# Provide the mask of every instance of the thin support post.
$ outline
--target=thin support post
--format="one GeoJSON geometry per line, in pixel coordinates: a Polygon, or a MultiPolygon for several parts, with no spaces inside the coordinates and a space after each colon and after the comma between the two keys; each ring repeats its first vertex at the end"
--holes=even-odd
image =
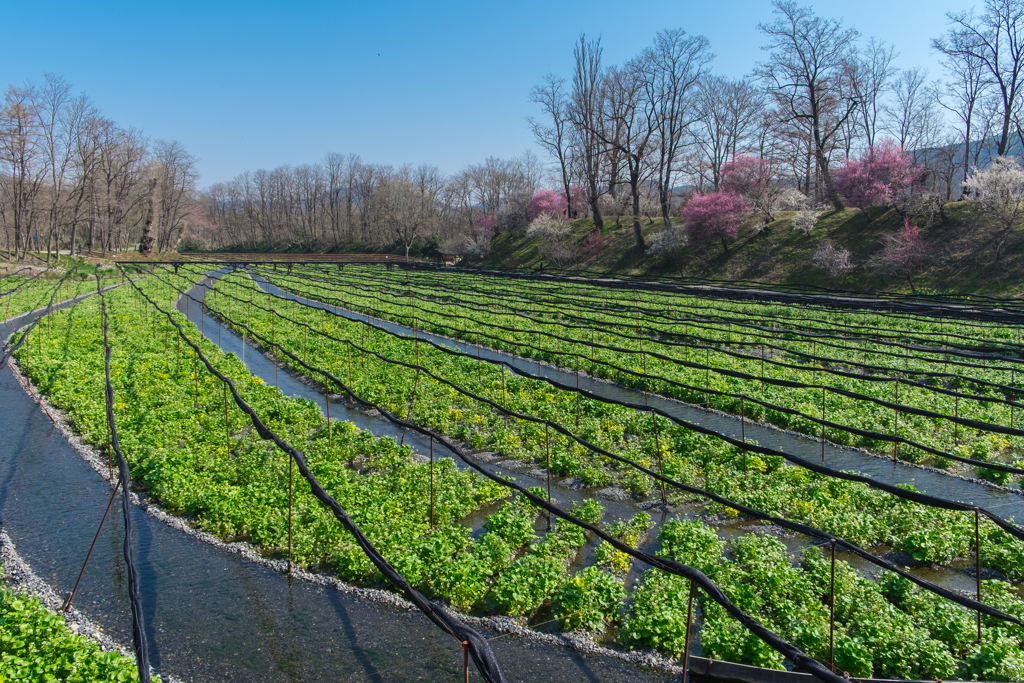
{"type": "Polygon", "coordinates": [[[830,580],[830,598],[829,649],[830,669],[835,672],[834,653],[834,634],[835,612],[835,553],[836,539],[831,539],[831,557],[830,580]]]}
{"type": "MultiPolygon", "coordinates": [[[[580,427],[580,354],[577,354],[577,429],[581,428],[580,427]]],[[[1011,423],[1013,420],[1011,417],[1011,423]]]]}
{"type": "Polygon", "coordinates": [[[292,547],[292,531],[293,509],[293,459],[289,454],[289,498],[288,521],[288,573],[291,574],[293,570],[292,547]]]}
{"type": "Polygon", "coordinates": [[[824,425],[825,417],[825,388],[823,385],[822,390],[822,414],[821,437],[821,462],[824,463],[825,449],[825,423],[824,425]]]}
{"type": "Polygon", "coordinates": [[[326,415],[329,447],[333,447],[331,426],[330,421],[330,413],[329,409],[330,401],[330,381],[325,379],[325,397],[326,415]]]}
{"type": "MultiPolygon", "coordinates": [[[[744,397],[740,396],[741,418],[741,438],[744,445],[745,443],[745,420],[744,397]]],[[[747,452],[744,447],[742,458],[744,477],[747,473],[747,452]]]]}
{"type": "MultiPolygon", "coordinates": [[[[894,466],[897,459],[898,461],[898,447],[899,443],[898,430],[898,424],[899,412],[898,408],[894,408],[894,432],[893,455],[894,466]]],[[[899,381],[894,379],[895,385],[895,398],[894,402],[897,406],[899,403],[899,381]]]]}
{"type": "MultiPolygon", "coordinates": [[[[551,481],[550,458],[550,428],[549,424],[545,423],[546,464],[547,474],[547,500],[550,506],[551,500],[551,481]]],[[[547,517],[547,530],[551,531],[551,513],[549,510],[547,517]]]]}
{"type": "MultiPolygon", "coordinates": [[[[980,546],[979,523],[979,509],[976,505],[974,509],[975,544],[976,566],[976,599],[980,604],[981,600],[981,584],[980,561],[980,546]]],[[[981,611],[977,610],[977,631],[978,641],[981,642],[981,611]]]]}
{"type": "MultiPolygon", "coordinates": [[[[657,420],[655,414],[652,412],[651,414],[654,434],[655,448],[659,466],[659,472],[664,478],[663,460],[660,448],[659,436],[657,420]]],[[[661,482],[661,496],[663,505],[667,506],[667,497],[664,479],[661,482]]]]}
{"type": "Polygon", "coordinates": [[[430,528],[434,529],[434,503],[435,499],[434,492],[434,443],[433,436],[431,433],[430,438],[430,528]]]}
{"type": "Polygon", "coordinates": [[[224,398],[225,425],[226,431],[226,442],[229,455],[231,450],[230,433],[229,413],[227,395],[227,386],[226,382],[223,386],[224,398]]]}
{"type": "Polygon", "coordinates": [[[469,660],[468,641],[463,641],[462,644],[464,659],[464,682],[469,683],[469,660]]]}
{"type": "Polygon", "coordinates": [[[709,365],[710,357],[710,350],[708,347],[706,350],[706,374],[705,387],[706,405],[706,409],[710,408],[709,379],[710,367],[709,365]]]}
{"type": "Polygon", "coordinates": [[[118,492],[120,485],[120,479],[118,479],[111,496],[96,533],[88,551],[77,579],[73,588],[62,608],[62,612],[69,612],[74,598],[101,531],[118,492]]]}
{"type": "Polygon", "coordinates": [[[681,679],[681,683],[686,683],[689,666],[689,646],[691,634],[693,603],[695,588],[694,579],[690,579],[686,628],[681,679]]]}

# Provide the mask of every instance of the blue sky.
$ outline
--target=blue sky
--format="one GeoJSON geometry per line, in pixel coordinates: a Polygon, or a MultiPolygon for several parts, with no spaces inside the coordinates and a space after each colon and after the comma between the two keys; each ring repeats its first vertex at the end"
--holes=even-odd
{"type": "MultiPolygon", "coordinates": [[[[606,0],[489,2],[175,2],[151,3],[39,2],[7,6],[0,73],[3,85],[41,80],[48,71],[65,77],[119,124],[141,128],[149,137],[181,140],[199,159],[203,185],[228,179],[245,170],[316,161],[327,151],[359,153],[366,161],[393,164],[432,162],[447,173],[490,156],[513,156],[534,145],[523,117],[537,113],[528,100],[529,89],[548,71],[569,75],[573,45],[581,32],[602,38],[607,63],[621,62],[640,51],[660,28],[676,27],[707,36],[717,57],[713,69],[734,78],[748,73],[763,54],[757,22],[771,20],[770,0],[610,2],[606,0]]],[[[946,10],[970,9],[970,0],[862,0],[844,5],[816,0],[809,3],[821,14],[841,18],[867,35],[896,44],[900,66],[926,66],[934,79],[942,73],[929,47],[929,39],[943,33],[946,10]]]]}

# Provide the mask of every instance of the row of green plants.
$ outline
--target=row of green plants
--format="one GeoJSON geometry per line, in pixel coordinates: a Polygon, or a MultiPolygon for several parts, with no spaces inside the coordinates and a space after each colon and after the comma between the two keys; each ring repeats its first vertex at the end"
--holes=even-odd
{"type": "MultiPolygon", "coordinates": [[[[577,281],[546,282],[539,280],[503,278],[451,271],[434,273],[418,271],[420,281],[429,283],[436,289],[468,290],[496,294],[513,301],[517,299],[574,305],[587,304],[631,310],[645,302],[652,303],[666,315],[680,319],[695,316],[711,320],[774,327],[796,333],[814,332],[899,340],[931,341],[935,346],[949,342],[970,346],[987,343],[1009,348],[1020,347],[1022,341],[1018,328],[997,323],[954,318],[938,319],[933,315],[892,312],[878,309],[840,307],[813,303],[807,297],[797,305],[765,299],[731,299],[710,290],[703,296],[673,292],[589,284],[577,281]]],[[[376,278],[385,278],[404,286],[405,272],[382,272],[379,266],[367,266],[366,270],[377,270],[376,278]]]]}
{"type": "MultiPolygon", "coordinates": [[[[285,397],[249,374],[237,359],[202,341],[203,352],[238,385],[241,393],[274,430],[305,451],[315,474],[393,564],[424,592],[468,611],[556,619],[564,630],[621,628],[619,639],[625,645],[655,647],[671,655],[680,651],[656,636],[669,631],[659,620],[666,610],[685,608],[685,591],[664,588],[657,599],[643,597],[654,572],[648,572],[630,600],[626,595],[632,561],[603,543],[593,549],[593,563],[581,569],[577,563],[588,540],[578,528],[556,521],[545,535],[543,514],[521,498],[505,499],[505,489],[474,475],[459,473],[447,459],[437,461],[435,527],[432,531],[427,516],[429,466],[412,461],[408,448],[337,422],[327,426],[315,403],[285,397]],[[481,506],[488,513],[481,534],[459,522],[481,506]]],[[[109,294],[115,411],[121,442],[135,477],[167,507],[192,517],[196,524],[227,539],[246,539],[281,557],[287,549],[287,462],[282,454],[252,435],[242,415],[229,402],[226,419],[223,387],[200,365],[197,409],[195,359],[175,344],[163,321],[128,288],[109,294]]],[[[37,329],[45,361],[29,368],[33,382],[59,406],[68,410],[76,427],[92,443],[103,449],[107,435],[102,413],[102,343],[96,298],[54,315],[54,326],[37,329]]],[[[300,486],[294,487],[293,556],[304,567],[332,571],[355,584],[378,585],[380,578],[332,517],[300,486]]],[[[662,456],[702,451],[714,478],[717,466],[724,486],[746,479],[738,488],[751,495],[762,491],[775,474],[802,471],[749,456],[747,477],[742,477],[737,453],[706,447],[712,440],[692,434],[686,443],[666,425],[662,456]]],[[[347,370],[344,351],[310,336],[303,347],[300,329],[257,315],[258,307],[235,302],[230,312],[317,362],[327,361],[340,378],[347,370]]],[[[630,519],[605,522],[606,530],[631,545],[642,544],[653,523],[644,512],[630,519]]],[[[619,440],[645,455],[641,437],[651,418],[642,416],[621,430],[619,440]]],[[[829,504],[852,493],[839,482],[810,482],[802,482],[829,504]]],[[[142,285],[167,311],[178,291],[151,278],[142,285]]],[[[716,658],[743,661],[750,643],[738,637],[718,647],[716,658]]],[[[600,505],[590,500],[574,509],[576,515],[595,523],[604,517],[600,505]]],[[[536,390],[506,377],[506,394],[521,394],[524,408],[536,390]]],[[[914,517],[916,505],[890,517],[928,527],[942,520],[914,517]]],[[[360,376],[372,374],[373,361],[355,356],[352,364],[360,376]]],[[[396,377],[392,367],[389,375],[372,381],[399,387],[415,377],[396,377]]],[[[207,302],[215,312],[234,300],[214,293],[207,302]]],[[[295,312],[320,325],[328,316],[296,307],[295,312]]],[[[755,575],[749,582],[766,592],[775,579],[755,575]]],[[[480,439],[482,422],[470,420],[469,438],[480,439]]],[[[691,463],[694,475],[705,476],[699,460],[691,463]]],[[[411,408],[414,419],[423,407],[418,396],[411,408]]],[[[406,358],[416,357],[415,344],[408,343],[406,358]]],[[[612,426],[621,416],[608,414],[605,423],[612,426]]],[[[510,425],[508,432],[518,434],[525,425],[510,425]]],[[[986,525],[986,546],[994,539],[986,525]]],[[[705,631],[715,621],[705,615],[705,631]]],[[[421,363],[428,353],[420,343],[421,363]]],[[[198,331],[186,324],[194,340],[198,331]]],[[[567,451],[567,442],[552,450],[567,451]]],[[[334,320],[327,325],[352,325],[334,320]]]]}
{"type": "MultiPolygon", "coordinates": [[[[716,582],[739,607],[757,616],[762,623],[822,662],[834,661],[838,670],[856,678],[945,679],[1011,681],[1024,679],[1024,629],[983,617],[981,641],[977,639],[976,614],[920,589],[896,574],[882,571],[874,581],[840,558],[835,559],[834,600],[835,607],[834,648],[830,649],[831,558],[828,547],[807,547],[794,562],[783,543],[767,534],[750,534],[725,544],[714,531],[699,521],[673,520],[666,524],[659,535],[661,554],[700,569],[716,582]]],[[[633,608],[623,621],[624,639],[633,645],[681,652],[687,605],[686,580],[648,569],[633,594],[633,608]]],[[[769,668],[783,669],[783,658],[726,614],[722,608],[698,590],[697,599],[702,614],[701,647],[705,656],[769,668]]],[[[1024,616],[1024,606],[1011,586],[1003,581],[983,581],[983,600],[1018,617],[1024,616]]]]}
{"type": "MultiPolygon", "coordinates": [[[[772,365],[771,360],[796,361],[770,352],[763,366],[755,348],[744,351],[754,357],[738,358],[716,351],[736,342],[750,339],[733,330],[713,327],[699,331],[700,336],[712,337],[715,350],[669,347],[655,335],[639,338],[636,329],[622,328],[623,320],[591,311],[582,327],[577,310],[568,321],[563,307],[511,308],[509,302],[497,297],[466,301],[464,292],[450,299],[417,281],[418,273],[411,273],[408,288],[384,276],[375,284],[376,270],[356,282],[339,279],[329,287],[273,273],[271,279],[288,289],[427,330],[575,370],[577,355],[626,368],[625,372],[584,360],[582,370],[631,387],[739,414],[740,399],[710,396],[701,389],[745,394],[771,404],[867,430],[899,436],[967,458],[1018,463],[1024,439],[955,425],[950,421],[894,411],[874,403],[826,392],[823,406],[821,389],[795,389],[715,374],[717,369],[735,370],[757,377],[792,380],[838,388],[905,405],[1005,426],[1011,425],[1010,405],[958,398],[929,390],[926,386],[900,386],[826,374],[819,367],[783,368],[772,365]],[[695,387],[687,389],[637,375],[644,372],[695,387]],[[547,334],[624,349],[599,348],[553,338],[547,334]],[[699,365],[695,368],[651,357],[651,352],[699,365]],[[422,297],[410,300],[409,291],[422,297]],[[452,319],[453,313],[470,319],[452,319]],[[520,346],[522,341],[540,349],[520,346]]],[[[747,402],[744,411],[749,418],[820,437],[823,428],[811,420],[747,402]]],[[[874,355],[868,344],[846,350],[830,349],[830,355],[856,363],[867,357],[874,364],[891,367],[895,376],[910,367],[909,360],[874,355]]],[[[895,451],[891,443],[827,427],[825,436],[836,443],[865,448],[890,457],[895,451]]],[[[953,461],[904,444],[895,453],[900,459],[947,468],[953,461]]],[[[668,326],[647,319],[638,321],[643,328],[688,334],[699,332],[691,326],[668,326]]],[[[1011,378],[1007,371],[971,369],[972,377],[1010,384],[1011,378]]],[[[952,384],[947,388],[994,398],[1003,398],[991,387],[952,384]]],[[[979,467],[979,474],[1004,485],[1010,483],[1010,473],[979,467]]],[[[793,346],[809,353],[809,341],[791,342],[776,338],[773,343],[793,346]]],[[[1021,427],[1019,409],[1013,426],[1021,427]]],[[[926,352],[912,352],[914,358],[926,352]]]]}
{"type": "MultiPolygon", "coordinates": [[[[642,498],[659,492],[654,480],[633,467],[596,454],[541,424],[508,418],[500,412],[410,368],[399,367],[324,336],[318,331],[389,358],[419,364],[438,376],[515,412],[561,423],[591,443],[674,478],[760,510],[810,524],[863,546],[888,546],[924,563],[944,563],[972,554],[973,520],[966,514],[919,505],[860,484],[834,479],[785,464],[781,457],[746,455],[720,440],[694,432],[657,418],[657,439],[652,415],[589,399],[505,371],[486,362],[455,355],[411,339],[404,340],[364,324],[292,302],[286,303],[252,287],[247,274],[233,274],[220,281],[205,303],[215,316],[241,324],[311,364],[349,383],[355,393],[408,420],[518,460],[530,467],[549,468],[555,476],[577,478],[590,488],[617,485],[642,498]]],[[[982,561],[1014,579],[1024,579],[1024,545],[989,523],[983,521],[982,561]]],[[[738,515],[734,510],[668,489],[670,502],[694,502],[709,514],[738,515]]],[[[279,352],[279,359],[296,372],[323,382],[323,377],[308,371],[279,352]]],[[[264,344],[265,353],[274,354],[270,344],[264,344]]]]}
{"type": "MultiPolygon", "coordinates": [[[[611,591],[618,599],[593,602],[590,582],[608,587],[610,580],[589,569],[580,580],[570,570],[588,539],[575,527],[557,522],[546,535],[537,509],[520,497],[508,498],[508,489],[475,474],[458,471],[451,459],[438,459],[434,468],[434,527],[429,520],[430,465],[412,460],[410,448],[357,429],[350,422],[326,421],[313,401],[285,397],[250,374],[234,355],[222,353],[179,315],[175,314],[214,365],[228,376],[269,427],[305,453],[311,469],[393,566],[417,588],[462,610],[530,617],[543,607],[557,606],[557,619],[569,628],[578,623],[601,624],[621,605],[623,591],[611,591]],[[486,513],[482,533],[476,533],[464,521],[471,512],[486,513]]],[[[167,508],[191,519],[195,525],[226,540],[247,540],[276,558],[288,555],[289,467],[284,454],[254,434],[244,414],[225,398],[223,387],[190,352],[179,347],[168,325],[130,287],[108,293],[114,410],[121,448],[130,464],[133,478],[167,508]]],[[[103,350],[98,296],[53,315],[53,326],[42,326],[29,337],[34,356],[27,372],[33,383],[58,407],[66,410],[76,431],[103,452],[108,448],[103,409],[103,350]]],[[[383,579],[347,533],[296,476],[292,504],[292,557],[296,563],[311,570],[328,571],[356,585],[383,586],[383,579]]],[[[142,286],[168,311],[177,292],[150,279],[142,286]]],[[[604,514],[600,505],[590,500],[574,512],[596,524],[604,514]]]]}
{"type": "MultiPolygon", "coordinates": [[[[0,282],[0,292],[6,292],[24,285],[16,292],[0,297],[0,321],[16,317],[26,312],[47,306],[62,276],[42,277],[33,279],[20,275],[3,278],[0,282]]],[[[61,283],[54,299],[55,304],[96,290],[96,283],[94,279],[83,280],[74,273],[61,283]]],[[[0,335],[7,337],[12,331],[9,325],[5,330],[0,330],[0,335]]],[[[113,276],[104,279],[104,286],[113,283],[113,276]]]]}
{"type": "Polygon", "coordinates": [[[0,585],[0,683],[12,683],[30,681],[65,681],[69,683],[122,682],[140,680],[134,659],[113,651],[104,652],[94,640],[71,632],[62,617],[45,607],[38,598],[13,592],[0,585]]]}

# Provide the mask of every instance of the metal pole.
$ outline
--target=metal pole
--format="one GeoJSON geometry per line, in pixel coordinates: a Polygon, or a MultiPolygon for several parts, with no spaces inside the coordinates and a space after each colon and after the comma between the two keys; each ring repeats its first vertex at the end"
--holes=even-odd
{"type": "Polygon", "coordinates": [[[681,677],[681,683],[686,683],[689,665],[689,645],[691,633],[693,602],[695,587],[693,579],[690,579],[688,606],[683,658],[683,669],[681,677]]]}
{"type": "Polygon", "coordinates": [[[706,409],[710,409],[710,396],[708,392],[709,390],[709,360],[710,350],[708,347],[706,350],[706,380],[705,385],[706,405],[706,409]]]}
{"type": "MultiPolygon", "coordinates": [[[[549,425],[545,422],[546,440],[545,438],[546,448],[547,487],[547,500],[550,505],[551,502],[551,482],[550,459],[550,446],[549,425]]],[[[547,530],[551,531],[551,513],[549,510],[547,518],[547,530]]]]}
{"type": "MultiPolygon", "coordinates": [[[[663,463],[662,455],[660,451],[659,435],[657,422],[655,414],[651,412],[654,434],[656,455],[657,455],[659,466],[659,472],[663,478],[664,476],[663,463]]],[[[667,497],[664,479],[661,483],[662,502],[667,508],[667,497]]]]}
{"type": "Polygon", "coordinates": [[[226,382],[223,386],[224,392],[224,405],[225,417],[226,435],[226,439],[229,455],[231,450],[229,417],[227,397],[227,386],[226,382]]]}
{"type": "MultiPolygon", "coordinates": [[[[894,450],[893,455],[894,465],[896,460],[898,460],[898,419],[899,413],[898,408],[894,408],[894,450]]],[[[899,404],[899,380],[895,380],[895,404],[899,404]]]]}
{"type": "Polygon", "coordinates": [[[330,420],[329,406],[330,402],[329,380],[325,380],[325,397],[326,413],[328,437],[330,447],[333,447],[330,420]]]}
{"type": "Polygon", "coordinates": [[[831,559],[830,582],[830,629],[829,640],[830,668],[835,672],[834,655],[834,632],[835,610],[835,553],[836,539],[831,539],[831,559]]]}
{"type": "Polygon", "coordinates": [[[289,498],[288,521],[288,573],[291,574],[293,569],[292,550],[292,529],[293,507],[293,459],[289,454],[289,498]]]}
{"type": "MultiPolygon", "coordinates": [[[[981,603],[981,586],[980,563],[980,547],[979,524],[979,509],[976,505],[975,510],[975,540],[976,562],[976,600],[981,603]]],[[[978,641],[981,642],[981,610],[977,611],[977,627],[978,641]]]]}
{"type": "Polygon", "coordinates": [[[69,611],[74,598],[96,543],[120,486],[120,479],[118,479],[96,533],[74,586],[62,609],[63,613],[69,611]]]}
{"type": "Polygon", "coordinates": [[[464,679],[465,683],[469,683],[469,662],[468,641],[463,641],[462,644],[463,648],[464,660],[464,679]]]}
{"type": "MultiPolygon", "coordinates": [[[[580,417],[580,402],[581,398],[579,390],[579,354],[576,357],[576,427],[578,430],[580,417]]],[[[1012,421],[1012,412],[1011,414],[1011,423],[1012,421]]]]}
{"type": "MultiPolygon", "coordinates": [[[[741,435],[742,441],[745,445],[745,420],[744,397],[740,396],[741,408],[741,435]]],[[[742,456],[743,466],[743,472],[746,477],[747,472],[747,452],[744,447],[742,456]]]]}
{"type": "Polygon", "coordinates": [[[821,437],[821,462],[824,463],[825,447],[825,426],[824,422],[825,418],[825,388],[823,385],[822,390],[822,414],[821,437]]]}
{"type": "Polygon", "coordinates": [[[433,446],[434,442],[433,437],[431,433],[430,438],[430,528],[434,529],[434,456],[433,446]]]}

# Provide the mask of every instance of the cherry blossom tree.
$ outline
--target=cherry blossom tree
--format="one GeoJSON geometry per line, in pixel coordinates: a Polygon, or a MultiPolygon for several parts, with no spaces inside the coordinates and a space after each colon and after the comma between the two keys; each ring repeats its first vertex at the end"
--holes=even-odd
{"type": "Polygon", "coordinates": [[[922,238],[918,225],[911,225],[905,217],[903,230],[895,233],[882,236],[883,247],[882,251],[871,259],[871,264],[880,270],[893,274],[901,274],[905,275],[913,293],[917,293],[912,277],[926,263],[931,250],[931,245],[922,238]]]}
{"type": "Polygon", "coordinates": [[[527,207],[527,217],[531,222],[542,214],[560,218],[566,218],[568,208],[566,196],[554,190],[541,190],[534,194],[527,207]]]}
{"type": "Polygon", "coordinates": [[[885,140],[870,149],[860,160],[848,159],[844,166],[837,172],[835,182],[837,190],[845,197],[851,206],[865,210],[872,206],[895,204],[898,200],[920,175],[921,169],[914,164],[910,156],[905,152],[892,140],[885,140]]]}
{"type": "Polygon", "coordinates": [[[779,177],[774,173],[770,162],[758,156],[738,153],[730,162],[723,164],[720,170],[720,190],[738,195],[757,213],[763,218],[765,226],[774,220],[786,188],[779,177]]]}
{"type": "Polygon", "coordinates": [[[750,208],[739,195],[729,192],[717,192],[708,194],[695,194],[682,210],[681,214],[690,235],[699,242],[705,242],[717,239],[721,240],[724,249],[728,252],[728,240],[736,238],[740,224],[751,212],[750,208]]]}

